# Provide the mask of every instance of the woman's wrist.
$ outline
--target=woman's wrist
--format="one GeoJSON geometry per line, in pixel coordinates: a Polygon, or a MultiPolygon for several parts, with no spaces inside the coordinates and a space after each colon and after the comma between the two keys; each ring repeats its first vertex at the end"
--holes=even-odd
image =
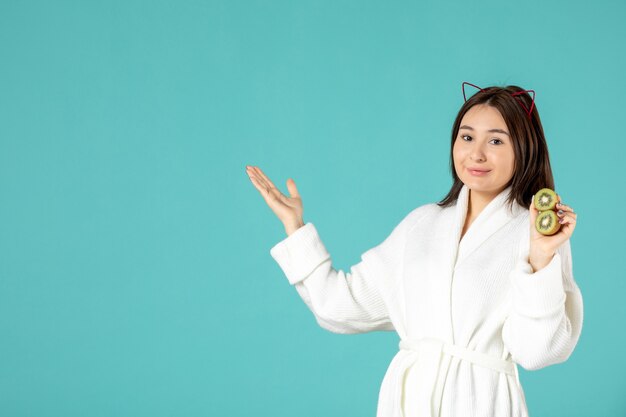
{"type": "Polygon", "coordinates": [[[301,227],[304,226],[304,222],[302,219],[298,219],[298,220],[293,222],[287,223],[284,224],[286,233],[289,236],[301,227]]]}
{"type": "Polygon", "coordinates": [[[533,268],[533,273],[543,268],[549,264],[553,258],[554,257],[554,253],[550,255],[543,254],[539,255],[534,255],[529,256],[529,265],[530,263],[532,270],[533,268]]]}

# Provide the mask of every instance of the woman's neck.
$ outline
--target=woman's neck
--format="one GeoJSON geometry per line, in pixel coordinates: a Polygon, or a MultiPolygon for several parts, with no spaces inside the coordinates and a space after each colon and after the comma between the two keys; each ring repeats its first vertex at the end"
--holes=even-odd
{"type": "Polygon", "coordinates": [[[493,194],[487,194],[476,192],[472,190],[469,190],[468,206],[467,217],[471,221],[477,217],[482,211],[497,195],[497,193],[493,194]]]}

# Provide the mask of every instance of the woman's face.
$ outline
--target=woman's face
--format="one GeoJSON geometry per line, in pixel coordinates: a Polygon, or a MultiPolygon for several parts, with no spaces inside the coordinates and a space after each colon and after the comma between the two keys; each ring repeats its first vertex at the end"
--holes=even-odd
{"type": "Polygon", "coordinates": [[[503,190],[513,175],[515,158],[513,144],[505,122],[499,111],[495,108],[487,105],[475,105],[468,110],[463,117],[460,126],[453,148],[453,156],[456,173],[463,183],[470,189],[477,192],[491,195],[496,194],[503,190]],[[487,171],[483,173],[475,173],[470,171],[471,167],[487,171]]]}

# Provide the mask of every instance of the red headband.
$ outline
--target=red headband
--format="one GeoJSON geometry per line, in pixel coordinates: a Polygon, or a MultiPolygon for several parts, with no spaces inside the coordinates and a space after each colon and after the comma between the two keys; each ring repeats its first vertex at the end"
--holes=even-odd
{"type": "MultiPolygon", "coordinates": [[[[532,92],[532,103],[529,111],[528,109],[527,109],[522,100],[517,100],[523,107],[525,111],[529,118],[531,117],[533,106],[534,108],[535,95],[535,91],[533,90],[523,90],[525,91],[514,92],[516,93],[511,93],[512,96],[517,96],[524,93],[528,93],[532,92]]],[[[468,82],[463,82],[462,87],[463,94],[464,98],[464,101],[467,101],[465,93],[465,84],[471,85],[472,86],[480,90],[480,91],[484,91],[483,89],[475,85],[468,82]]]]}

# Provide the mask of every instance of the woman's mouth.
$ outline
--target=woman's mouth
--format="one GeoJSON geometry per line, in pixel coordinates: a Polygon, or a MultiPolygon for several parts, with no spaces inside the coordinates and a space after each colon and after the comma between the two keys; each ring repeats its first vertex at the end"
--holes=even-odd
{"type": "Polygon", "coordinates": [[[468,168],[468,172],[469,171],[471,175],[478,176],[483,176],[489,173],[491,171],[489,170],[475,170],[468,168]]]}

